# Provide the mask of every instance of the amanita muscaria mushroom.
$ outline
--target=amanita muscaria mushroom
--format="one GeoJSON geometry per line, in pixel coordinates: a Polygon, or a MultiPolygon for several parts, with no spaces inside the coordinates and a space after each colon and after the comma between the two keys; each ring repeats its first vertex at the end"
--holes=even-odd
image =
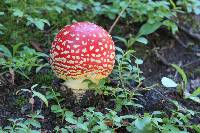
{"type": "Polygon", "coordinates": [[[62,29],[59,32],[56,36],[52,44],[52,47],[50,51],[50,62],[51,66],[57,77],[65,80],[64,85],[72,89],[76,96],[84,93],[88,88],[88,83],[82,81],[86,80],[84,79],[88,79],[92,81],[97,84],[99,80],[108,76],[111,72],[113,68],[115,61],[115,47],[112,38],[108,33],[108,32],[101,27],[89,22],[76,22],[71,25],[67,25],[62,29]]]}

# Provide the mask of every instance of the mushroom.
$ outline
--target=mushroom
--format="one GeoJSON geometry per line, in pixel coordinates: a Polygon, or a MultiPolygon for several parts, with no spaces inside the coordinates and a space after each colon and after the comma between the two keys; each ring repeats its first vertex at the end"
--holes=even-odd
{"type": "Polygon", "coordinates": [[[88,83],[82,81],[88,79],[97,84],[98,84],[99,80],[108,76],[111,72],[113,68],[115,61],[115,47],[111,35],[107,34],[109,33],[101,27],[89,22],[76,22],[71,25],[67,25],[62,29],[59,32],[56,36],[52,44],[52,47],[50,51],[50,62],[52,69],[58,78],[65,80],[64,85],[71,89],[77,98],[80,98],[85,92],[88,88],[88,83]]]}

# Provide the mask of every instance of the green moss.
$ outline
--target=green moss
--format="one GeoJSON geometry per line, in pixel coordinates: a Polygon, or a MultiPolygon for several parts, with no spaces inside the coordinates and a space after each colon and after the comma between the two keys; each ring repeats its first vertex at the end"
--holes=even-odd
{"type": "Polygon", "coordinates": [[[23,96],[19,96],[18,98],[17,96],[16,103],[15,101],[16,106],[21,107],[27,103],[28,102],[26,98],[23,96]]]}
{"type": "Polygon", "coordinates": [[[51,85],[54,78],[53,72],[51,71],[48,72],[44,74],[42,73],[43,74],[40,73],[35,75],[33,81],[35,83],[42,85],[50,86],[51,85]]]}

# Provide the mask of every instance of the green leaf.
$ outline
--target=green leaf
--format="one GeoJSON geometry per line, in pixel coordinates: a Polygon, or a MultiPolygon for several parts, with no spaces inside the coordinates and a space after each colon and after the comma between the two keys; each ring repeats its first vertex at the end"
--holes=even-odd
{"type": "Polygon", "coordinates": [[[22,17],[24,15],[23,11],[22,11],[19,9],[13,9],[14,13],[13,11],[13,16],[20,17],[22,17]]]}
{"type": "Polygon", "coordinates": [[[159,22],[151,24],[147,22],[148,23],[143,24],[138,33],[138,36],[147,35],[152,33],[158,29],[162,24],[163,23],[159,22]]]}
{"type": "Polygon", "coordinates": [[[67,111],[65,113],[65,120],[70,123],[73,124],[77,124],[77,121],[74,117],[74,116],[73,112],[67,111]]]}
{"type": "Polygon", "coordinates": [[[41,128],[41,124],[37,121],[33,119],[27,119],[25,122],[26,126],[27,124],[30,125],[31,125],[37,128],[41,128]]]}
{"type": "Polygon", "coordinates": [[[140,118],[136,119],[134,123],[135,123],[136,128],[139,128],[137,129],[142,130],[146,127],[151,123],[151,118],[147,117],[145,117],[142,119],[140,118]]]}
{"type": "Polygon", "coordinates": [[[135,63],[139,65],[143,64],[143,60],[139,59],[137,59],[136,58],[135,63]]]}
{"type": "Polygon", "coordinates": [[[33,86],[32,84],[31,90],[32,90],[38,86],[38,84],[34,84],[33,86]]]}
{"type": "Polygon", "coordinates": [[[122,42],[126,45],[128,44],[126,43],[128,43],[126,39],[118,36],[113,36],[113,38],[115,38],[122,42]]]}
{"type": "Polygon", "coordinates": [[[194,11],[195,14],[198,15],[200,14],[200,10],[199,7],[197,8],[195,8],[194,11]]]}
{"type": "Polygon", "coordinates": [[[169,20],[165,20],[163,23],[163,25],[167,26],[167,28],[171,29],[172,33],[175,34],[178,30],[178,29],[177,25],[173,22],[169,20]]]}
{"type": "Polygon", "coordinates": [[[190,96],[196,96],[200,95],[200,87],[198,87],[195,91],[194,90],[190,96]]]}
{"type": "Polygon", "coordinates": [[[9,58],[12,58],[12,54],[8,48],[3,45],[0,45],[0,52],[3,52],[5,54],[3,55],[9,58]]]}
{"type": "Polygon", "coordinates": [[[198,97],[193,96],[189,96],[188,98],[198,103],[200,103],[200,98],[198,97]]]}
{"type": "Polygon", "coordinates": [[[41,30],[45,29],[44,28],[44,22],[40,20],[36,21],[34,23],[38,29],[39,28],[41,30]]]}
{"type": "Polygon", "coordinates": [[[48,20],[46,19],[40,19],[40,20],[50,26],[50,24],[48,20]]]}
{"type": "Polygon", "coordinates": [[[77,123],[77,125],[76,123],[77,127],[86,131],[88,131],[88,129],[87,124],[81,123],[77,123]]]}
{"type": "MultiPolygon", "coordinates": [[[[27,18],[29,21],[29,23],[31,23],[35,24],[38,29],[43,30],[44,30],[45,23],[50,26],[50,24],[48,20],[44,19],[34,18],[29,17],[27,18]]],[[[28,23],[28,25],[29,25],[29,24],[28,23]]]]}
{"type": "Polygon", "coordinates": [[[46,105],[48,108],[48,101],[44,95],[40,93],[33,90],[32,93],[33,91],[33,96],[36,96],[42,100],[46,105]]]}
{"type": "Polygon", "coordinates": [[[136,116],[134,115],[123,115],[125,116],[120,116],[122,120],[123,119],[136,119],[136,116]]]}
{"type": "Polygon", "coordinates": [[[197,96],[200,95],[200,87],[198,88],[191,94],[189,92],[185,91],[184,93],[186,100],[188,98],[198,103],[200,103],[200,98],[197,96]]]}
{"type": "Polygon", "coordinates": [[[174,1],[173,0],[169,0],[170,3],[173,7],[173,9],[176,9],[176,5],[174,1]]]}
{"type": "Polygon", "coordinates": [[[188,87],[187,86],[187,84],[188,80],[187,82],[187,77],[183,69],[178,66],[175,64],[171,64],[172,66],[173,67],[177,70],[175,71],[179,71],[177,72],[181,75],[183,82],[184,80],[184,88],[188,87]]]}
{"type": "MultiPolygon", "coordinates": [[[[69,133],[69,131],[67,129],[63,128],[61,128],[61,133],[69,133]]],[[[59,130],[58,129],[58,131],[59,131],[59,130]]],[[[71,132],[70,131],[70,133],[71,133],[71,132]]]]}
{"type": "Polygon", "coordinates": [[[164,121],[160,118],[152,118],[152,121],[158,126],[160,125],[158,124],[164,121]]]}
{"type": "Polygon", "coordinates": [[[52,105],[51,107],[51,111],[55,113],[63,113],[64,110],[58,105],[52,105]]]}
{"type": "Polygon", "coordinates": [[[58,6],[56,6],[54,7],[57,12],[60,13],[64,10],[60,7],[58,6]]]}
{"type": "Polygon", "coordinates": [[[49,56],[47,54],[39,52],[37,52],[36,55],[43,57],[47,57],[48,59],[49,56]]]}
{"type": "Polygon", "coordinates": [[[163,133],[190,133],[185,131],[180,131],[179,128],[175,127],[176,126],[171,124],[167,124],[162,126],[163,130],[163,133]]]}
{"type": "Polygon", "coordinates": [[[41,133],[41,131],[39,130],[31,130],[31,133],[41,133]]]}
{"type": "Polygon", "coordinates": [[[4,27],[3,26],[0,22],[0,27],[4,27]]]}
{"type": "Polygon", "coordinates": [[[66,7],[70,9],[75,11],[78,10],[83,10],[84,6],[82,2],[73,3],[67,2],[65,5],[66,7]]]}
{"type": "Polygon", "coordinates": [[[116,50],[120,52],[122,54],[124,54],[124,52],[120,47],[116,47],[116,50]]]}
{"type": "Polygon", "coordinates": [[[34,24],[38,29],[43,30],[44,28],[45,23],[48,25],[50,25],[49,21],[45,19],[35,18],[30,17],[32,16],[27,16],[26,19],[28,20],[27,25],[29,25],[34,24]]]}
{"type": "Polygon", "coordinates": [[[3,16],[5,13],[4,12],[0,12],[0,16],[3,16]]]}
{"type": "Polygon", "coordinates": [[[178,84],[173,81],[173,80],[166,77],[163,77],[161,80],[163,86],[168,87],[177,87],[178,84]]]}
{"type": "Polygon", "coordinates": [[[193,129],[198,133],[200,133],[200,124],[196,125],[191,125],[192,130],[193,129]]]}
{"type": "Polygon", "coordinates": [[[44,63],[46,64],[40,65],[40,66],[36,68],[36,73],[38,73],[41,69],[45,67],[49,67],[49,63],[44,63]]]}
{"type": "Polygon", "coordinates": [[[146,44],[148,43],[148,40],[147,39],[143,37],[139,37],[138,39],[137,37],[137,41],[141,43],[146,44]]]}
{"type": "Polygon", "coordinates": [[[15,55],[18,51],[18,49],[24,44],[22,43],[17,43],[19,44],[15,44],[13,47],[13,56],[15,56],[15,55]]]}

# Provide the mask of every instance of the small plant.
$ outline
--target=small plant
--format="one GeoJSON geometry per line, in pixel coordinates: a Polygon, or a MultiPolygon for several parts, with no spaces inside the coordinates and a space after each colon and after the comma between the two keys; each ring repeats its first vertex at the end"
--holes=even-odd
{"type": "Polygon", "coordinates": [[[112,110],[108,109],[108,113],[104,114],[100,112],[96,112],[94,107],[89,107],[83,114],[83,116],[79,117],[80,118],[75,117],[73,113],[68,111],[66,114],[65,119],[65,121],[69,123],[69,125],[65,126],[66,127],[60,129],[58,128],[55,130],[59,131],[59,130],[63,131],[76,132],[78,133],[83,132],[83,133],[90,132],[95,132],[93,133],[102,132],[114,132],[119,128],[124,126],[125,119],[131,118],[134,116],[128,115],[122,116],[118,116],[116,112],[112,110]]]}
{"type": "Polygon", "coordinates": [[[118,129],[123,128],[130,132],[159,132],[163,133],[170,132],[185,133],[189,133],[188,130],[191,129],[198,130],[198,128],[190,123],[191,116],[194,116],[195,113],[190,111],[183,113],[177,110],[172,111],[170,116],[168,115],[164,112],[159,111],[155,111],[150,114],[151,113],[146,113],[143,115],[132,114],[130,115],[118,115],[116,111],[109,109],[107,109],[107,113],[102,113],[97,111],[96,112],[94,107],[91,107],[86,110],[81,117],[75,117],[73,113],[69,111],[66,113],[65,120],[67,122],[66,126],[60,128],[58,127],[55,128],[56,132],[62,131],[63,132],[74,132],[78,133],[95,132],[93,133],[100,132],[108,132],[113,133],[117,131],[118,129]]]}
{"type": "Polygon", "coordinates": [[[4,133],[40,133],[41,131],[41,125],[39,121],[37,120],[44,119],[44,118],[41,114],[40,116],[40,111],[36,111],[36,113],[28,115],[27,116],[28,118],[26,119],[22,118],[12,119],[8,119],[11,123],[11,125],[9,126],[3,127],[5,128],[0,127],[0,131],[4,133]]]}
{"type": "Polygon", "coordinates": [[[200,13],[200,1],[196,0],[178,0],[177,2],[177,6],[178,5],[182,7],[189,13],[196,13],[194,14],[199,15],[200,13]]]}
{"type": "Polygon", "coordinates": [[[171,79],[164,77],[163,77],[161,81],[162,81],[162,84],[166,87],[178,88],[177,89],[177,90],[181,96],[182,95],[185,99],[190,99],[198,103],[200,103],[200,98],[197,96],[200,95],[200,87],[199,87],[194,91],[191,93],[187,90],[188,80],[186,74],[183,69],[178,66],[174,64],[172,64],[172,67],[175,68],[177,72],[181,75],[182,81],[182,82],[178,84],[174,81],[171,79]]]}
{"type": "Polygon", "coordinates": [[[52,87],[51,89],[50,87],[51,91],[49,91],[46,93],[46,97],[48,100],[52,100],[56,102],[56,104],[51,105],[51,111],[56,114],[57,114],[57,117],[61,117],[62,118],[62,122],[64,121],[65,115],[66,114],[68,110],[64,107],[64,109],[61,105],[61,102],[65,99],[61,98],[61,97],[60,93],[54,91],[52,87]]]}
{"type": "Polygon", "coordinates": [[[131,123],[131,125],[127,127],[127,130],[130,132],[159,132],[164,133],[168,132],[185,133],[189,133],[188,129],[186,127],[190,125],[190,123],[188,123],[188,120],[192,117],[188,117],[183,114],[184,113],[178,112],[172,112],[172,115],[170,116],[169,117],[166,113],[158,111],[155,111],[151,114],[146,113],[142,116],[137,116],[135,120],[131,123]]]}
{"type": "Polygon", "coordinates": [[[38,92],[34,90],[38,85],[39,84],[36,84],[32,86],[30,90],[28,89],[22,89],[17,92],[16,93],[16,94],[20,93],[18,92],[21,91],[30,93],[31,97],[30,96],[29,102],[32,106],[32,112],[34,112],[34,105],[35,101],[34,98],[37,97],[43,101],[48,108],[48,102],[45,96],[39,92],[38,92]]]}
{"type": "Polygon", "coordinates": [[[112,97],[112,99],[115,103],[115,108],[114,110],[118,112],[121,111],[122,107],[126,107],[127,108],[129,107],[142,108],[143,106],[139,104],[136,104],[135,101],[137,101],[137,97],[136,99],[135,96],[142,96],[134,91],[131,91],[127,89],[117,87],[117,88],[112,87],[108,86],[105,85],[106,82],[105,79],[101,79],[103,80],[100,80],[100,82],[99,86],[95,86],[95,88],[92,88],[96,91],[94,92],[97,93],[101,95],[102,94],[106,96],[108,96],[112,97]]]}
{"type": "Polygon", "coordinates": [[[31,73],[31,72],[34,67],[36,68],[36,72],[38,72],[41,68],[49,66],[49,64],[47,63],[43,64],[42,62],[44,57],[48,57],[47,55],[43,53],[37,52],[33,49],[30,48],[26,46],[23,47],[22,50],[19,50],[22,44],[20,43],[21,44],[17,44],[12,47],[12,52],[6,47],[4,45],[0,45],[0,52],[4,53],[3,54],[3,57],[0,57],[0,64],[5,71],[6,69],[6,71],[10,69],[15,70],[13,71],[23,76],[28,79],[30,78],[28,77],[31,73]]]}
{"type": "Polygon", "coordinates": [[[122,88],[127,88],[125,87],[129,82],[130,84],[130,80],[133,80],[139,84],[138,86],[142,84],[142,80],[144,80],[144,78],[145,77],[141,76],[142,72],[139,67],[139,65],[143,64],[143,62],[142,60],[137,58],[133,55],[134,51],[135,50],[129,50],[126,52],[125,52],[120,48],[118,47],[116,48],[119,53],[116,56],[116,63],[118,63],[114,66],[116,66],[113,71],[113,77],[112,75],[113,80],[121,81],[119,83],[120,86],[121,84],[122,88]],[[135,64],[137,65],[132,65],[132,56],[135,60],[135,64]]]}
{"type": "Polygon", "coordinates": [[[114,36],[114,38],[118,39],[118,40],[123,42],[128,49],[131,49],[133,45],[137,42],[141,43],[142,44],[146,45],[148,44],[148,40],[144,37],[146,36],[152,33],[153,33],[163,25],[165,25],[169,27],[171,27],[172,31],[173,34],[178,31],[178,27],[176,26],[177,25],[168,20],[167,20],[163,22],[159,22],[151,23],[147,22],[141,26],[137,34],[135,36],[131,35],[133,34],[129,35],[129,39],[121,38],[123,37],[114,36]]]}
{"type": "MultiPolygon", "coordinates": [[[[54,129],[56,133],[63,132],[67,132],[74,133],[72,132],[80,133],[95,132],[93,133],[102,132],[100,133],[106,132],[113,133],[122,128],[128,132],[158,132],[163,133],[170,132],[185,133],[189,133],[189,131],[193,130],[198,132],[199,130],[198,124],[195,125],[190,123],[190,119],[196,114],[190,110],[185,110],[184,113],[179,110],[173,110],[170,116],[164,112],[159,111],[155,111],[151,113],[144,113],[144,115],[130,114],[132,115],[119,115],[117,112],[110,109],[106,109],[107,111],[106,113],[98,112],[94,107],[90,107],[84,112],[82,116],[78,117],[75,117],[73,112],[67,110],[65,114],[65,119],[66,123],[61,126],[56,126],[54,129]]],[[[12,124],[4,128],[0,127],[0,131],[7,133],[10,132],[17,132],[28,133],[32,132],[37,133],[41,132],[41,125],[38,120],[45,118],[37,110],[36,114],[27,115],[28,119],[21,118],[15,119],[8,119],[12,124]]]]}
{"type": "Polygon", "coordinates": [[[152,24],[147,22],[148,23],[143,24],[140,29],[138,33],[134,36],[131,34],[129,37],[129,39],[122,38],[122,37],[115,36],[113,37],[124,43],[125,46],[129,49],[131,49],[133,45],[137,42],[147,45],[145,44],[148,44],[148,41],[144,36],[148,35],[156,31],[162,24],[161,22],[155,23],[152,24]]]}
{"type": "MultiPolygon", "coordinates": [[[[116,48],[119,53],[116,55],[116,59],[117,63],[111,75],[111,79],[115,81],[117,81],[117,87],[111,87],[106,85],[106,84],[108,81],[109,80],[105,79],[100,80],[98,85],[89,80],[84,80],[84,82],[89,82],[89,87],[91,90],[95,90],[95,92],[101,95],[102,94],[107,96],[111,96],[115,102],[115,111],[119,111],[121,110],[123,106],[128,107],[128,106],[137,107],[143,107],[140,105],[135,103],[135,100],[138,100],[133,96],[137,96],[141,95],[135,92],[137,91],[132,90],[129,90],[130,86],[129,84],[131,80],[132,80],[138,83],[138,87],[142,84],[142,80],[144,80],[144,78],[145,77],[141,76],[142,72],[139,67],[143,62],[141,59],[136,58],[133,54],[134,51],[132,50],[125,52],[120,48],[116,47],[118,48],[116,48]],[[135,59],[135,66],[133,66],[131,62],[132,62],[131,57],[134,57],[135,59]]],[[[134,85],[131,89],[135,87],[134,85]]]]}
{"type": "Polygon", "coordinates": [[[118,112],[122,110],[122,107],[124,107],[128,109],[129,108],[143,108],[143,106],[139,104],[135,103],[135,101],[139,100],[135,97],[137,96],[141,96],[141,95],[133,91],[126,90],[119,88],[113,88],[116,89],[115,92],[114,99],[115,97],[115,108],[114,110],[118,112]]]}

